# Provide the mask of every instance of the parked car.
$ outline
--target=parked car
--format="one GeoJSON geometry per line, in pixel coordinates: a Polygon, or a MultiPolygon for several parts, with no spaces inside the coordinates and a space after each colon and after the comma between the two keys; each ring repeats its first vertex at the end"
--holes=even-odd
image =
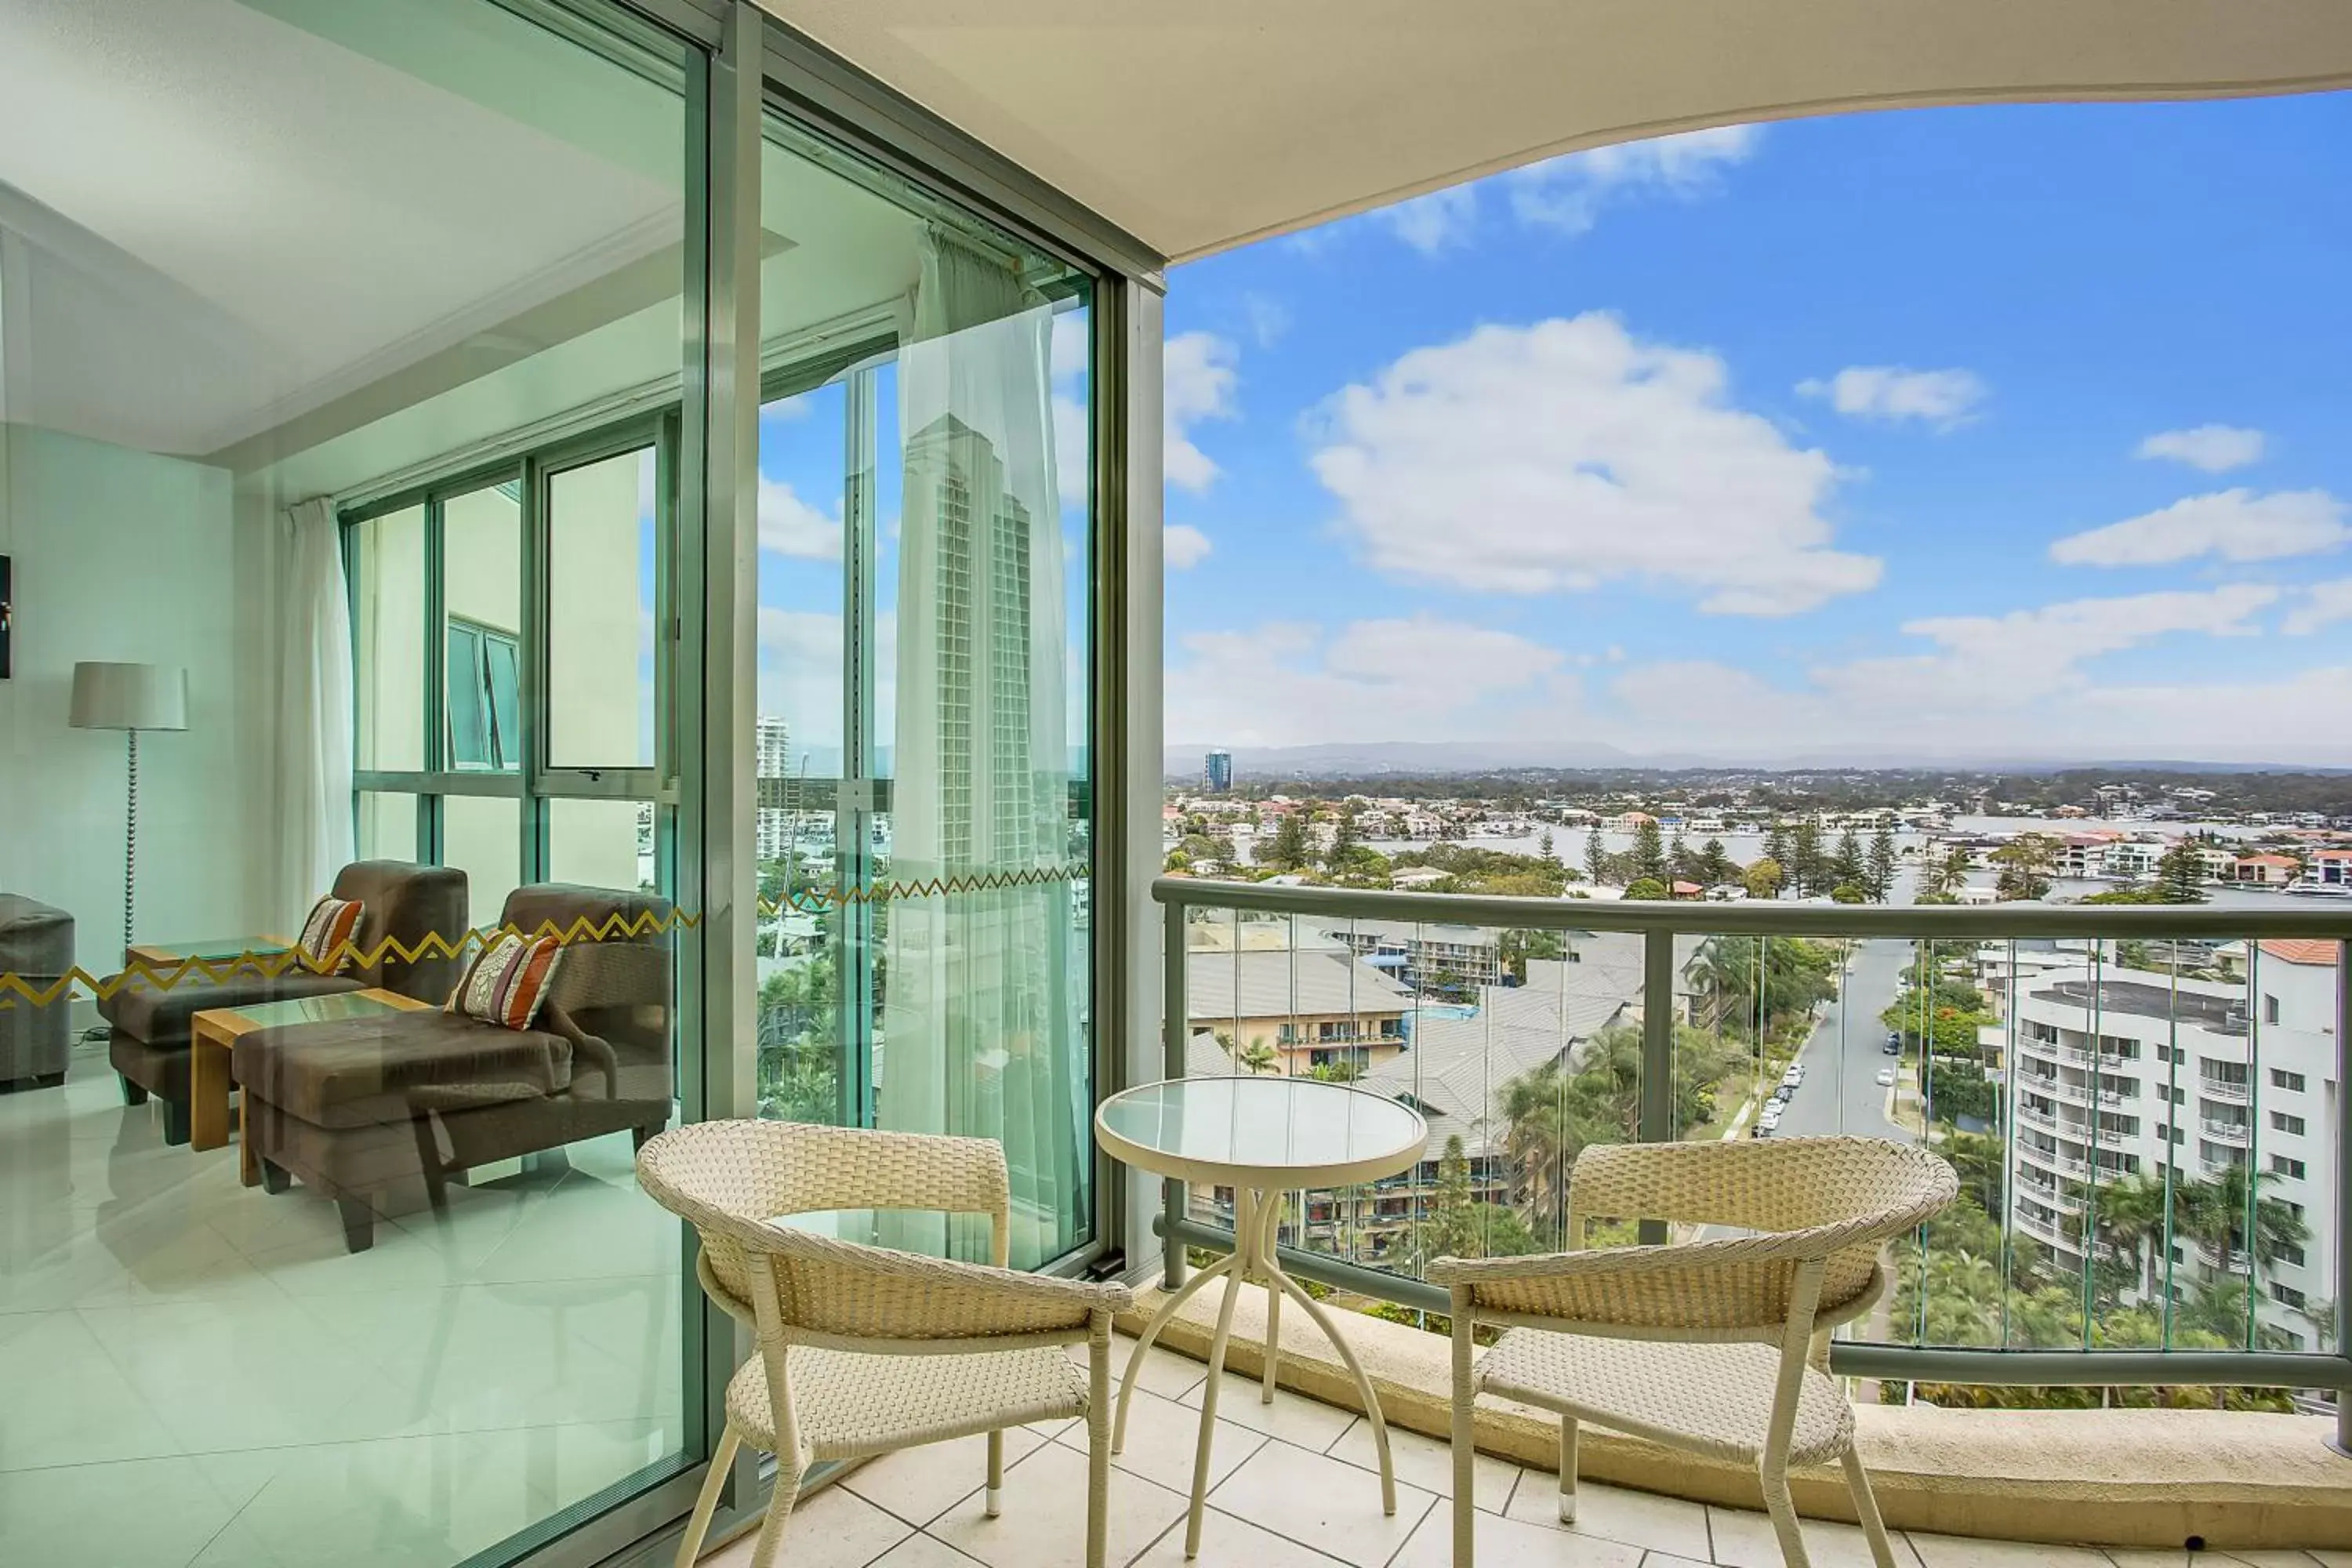
{"type": "Polygon", "coordinates": [[[1801,1063],[1792,1063],[1786,1070],[1782,1081],[1784,1087],[1793,1089],[1801,1085],[1805,1076],[1806,1069],[1801,1063]]]}
{"type": "Polygon", "coordinates": [[[1899,1031],[1889,1031],[1882,1048],[1884,1054],[1892,1056],[1900,1054],[1902,1047],[1902,1037],[1899,1031]]]}
{"type": "Polygon", "coordinates": [[[1892,1086],[1895,1079],[1896,1072],[1893,1067],[1887,1067],[1879,1070],[1875,1077],[1875,1082],[1882,1087],[1892,1086]]]}

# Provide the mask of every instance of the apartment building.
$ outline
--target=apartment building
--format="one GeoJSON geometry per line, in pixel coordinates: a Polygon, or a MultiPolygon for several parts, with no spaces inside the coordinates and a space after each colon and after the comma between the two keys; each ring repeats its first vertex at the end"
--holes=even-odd
{"type": "Polygon", "coordinates": [[[1323,934],[1346,945],[1367,962],[1416,990],[1442,980],[1474,987],[1498,984],[1502,978],[1501,933],[1496,930],[1458,925],[1402,921],[1359,921],[1328,927],[1323,934]]]}
{"type": "MultiPolygon", "coordinates": [[[[2256,954],[2223,953],[2249,981],[2201,980],[2093,963],[2085,953],[2069,964],[2019,970],[2012,1035],[2016,1049],[2013,1217],[2019,1231],[2042,1243],[2061,1264],[2080,1268],[2084,1250],[2085,1184],[2170,1172],[2175,1183],[2210,1182],[2240,1167],[2256,1172],[2262,1196],[2288,1204],[2307,1235],[2253,1272],[2261,1322],[2307,1349],[2315,1343],[2309,1310],[2329,1295],[2340,1151],[2327,1133],[2337,1117],[2336,954],[2332,942],[2264,941],[2256,954]]],[[[2223,1278],[2226,1259],[2214,1245],[2180,1234],[2171,1261],[2193,1281],[2223,1278]]],[[[2226,1273],[2242,1279],[2250,1268],[2242,1249],[2231,1247],[2226,1273]]]]}
{"type": "Polygon", "coordinates": [[[1188,1016],[1194,1034],[1216,1037],[1230,1060],[1219,1071],[1241,1070],[1242,1059],[1256,1052],[1272,1052],[1274,1073],[1300,1077],[1318,1067],[1371,1068],[1404,1051],[1410,994],[1382,970],[1343,951],[1245,950],[1192,952],[1187,966],[1188,1016]]]}

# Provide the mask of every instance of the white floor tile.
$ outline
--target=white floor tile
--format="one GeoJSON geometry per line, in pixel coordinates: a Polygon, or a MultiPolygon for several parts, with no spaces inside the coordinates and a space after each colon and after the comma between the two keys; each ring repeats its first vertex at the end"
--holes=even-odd
{"type": "Polygon", "coordinates": [[[0,1474],[0,1563],[53,1568],[124,1568],[128,1564],[177,1568],[188,1563],[229,1523],[243,1500],[222,1496],[195,1458],[174,1458],[0,1474]]]}
{"type": "MultiPolygon", "coordinates": [[[[910,1526],[836,1485],[822,1490],[796,1508],[786,1522],[777,1561],[793,1568],[865,1568],[915,1536],[910,1526]]],[[[697,1568],[748,1568],[757,1536],[755,1530],[701,1560],[697,1568]]]]}
{"type": "MultiPolygon", "coordinates": [[[[1760,1511],[1710,1507],[1707,1510],[1713,1547],[1713,1561],[1728,1568],[1782,1568],[1783,1559],[1769,1518],[1760,1511]]],[[[1866,1537],[1857,1526],[1816,1520],[1803,1520],[1802,1531],[1815,1568],[1873,1568],[1874,1561],[1866,1537]]],[[[1901,1568],[1914,1568],[1917,1559],[1902,1533],[1890,1531],[1890,1543],[1901,1568]]]]}
{"type": "MultiPolygon", "coordinates": [[[[1255,1380],[1227,1373],[1221,1378],[1217,1407],[1218,1419],[1233,1422],[1318,1453],[1329,1447],[1355,1418],[1353,1414],[1278,1387],[1272,1405],[1261,1404],[1261,1386],[1255,1380]]],[[[1194,1386],[1180,1402],[1196,1410],[1202,1405],[1204,1386],[1194,1386]]]]}
{"type": "Polygon", "coordinates": [[[184,1450],[75,1311],[62,1310],[0,1315],[0,1384],[6,1391],[0,1402],[0,1472],[169,1456],[184,1450]]]}
{"type": "MultiPolygon", "coordinates": [[[[986,1438],[976,1436],[903,1449],[866,1462],[840,1483],[857,1495],[911,1524],[923,1525],[939,1517],[959,1500],[984,1486],[986,1476],[986,1438]]],[[[1024,1426],[1004,1433],[1004,1461],[1011,1466],[1030,1454],[1045,1440],[1040,1434],[1024,1426]]]]}
{"type": "MultiPolygon", "coordinates": [[[[1338,1560],[1212,1507],[1204,1510],[1200,1553],[1189,1568],[1342,1568],[1338,1560]]],[[[1181,1518],[1138,1559],[1133,1568],[1188,1568],[1184,1554],[1185,1524],[1181,1518]]]]}
{"type": "Polygon", "coordinates": [[[929,1535],[917,1534],[894,1547],[876,1562],[873,1568],[980,1568],[975,1560],[965,1556],[929,1535]]]}
{"type": "MultiPolygon", "coordinates": [[[[1478,1568],[1644,1568],[1653,1563],[1675,1562],[1634,1545],[1575,1535],[1515,1520],[1481,1513],[1475,1516],[1474,1547],[1478,1568]]],[[[1452,1568],[1452,1504],[1443,1501],[1430,1512],[1392,1563],[1391,1568],[1452,1568]]]]}
{"type": "Polygon", "coordinates": [[[1914,1532],[1908,1538],[1927,1568],[2108,1568],[2109,1559],[2102,1552],[2076,1547],[2001,1542],[1914,1532]]]}
{"type": "Polygon", "coordinates": [[[1578,1488],[1578,1521],[1565,1525],[1558,1520],[1558,1487],[1554,1473],[1529,1469],[1510,1500],[1507,1516],[1525,1522],[1704,1561],[1711,1560],[1706,1509],[1697,1503],[1582,1480],[1578,1488]]]}
{"type": "Polygon", "coordinates": [[[1362,1568],[1379,1568],[1393,1556],[1437,1500],[1432,1492],[1401,1482],[1396,1485],[1397,1512],[1383,1515],[1379,1479],[1371,1474],[1317,1453],[1276,1441],[1265,1445],[1210,1495],[1219,1509],[1362,1568]]]}
{"type": "MultiPolygon", "coordinates": [[[[1397,1478],[1444,1498],[1453,1496],[1454,1468],[1452,1444],[1391,1426],[1389,1429],[1392,1469],[1397,1478]]],[[[1474,1458],[1474,1498],[1476,1508],[1501,1514],[1521,1473],[1518,1467],[1484,1453],[1474,1458]]],[[[1377,1472],[1377,1450],[1370,1423],[1360,1416],[1327,1451],[1331,1458],[1377,1472]]]]}
{"type": "MultiPolygon", "coordinates": [[[[1200,1385],[1205,1375],[1205,1364],[1155,1344],[1145,1356],[1137,1378],[1137,1388],[1176,1400],[1200,1385]]],[[[1125,1335],[1115,1336],[1110,1346],[1110,1371],[1114,1395],[1129,1369],[1137,1342],[1125,1335]]],[[[1066,1347],[1066,1352],[1076,1364],[1087,1365],[1089,1347],[1080,1344],[1066,1347]]]]}
{"type": "MultiPolygon", "coordinates": [[[[1048,1443],[1009,1469],[1000,1518],[985,1518],[980,1494],[967,1495],[929,1528],[929,1533],[992,1568],[1083,1568],[1087,1497],[1087,1460],[1059,1443],[1048,1443]]],[[[1108,1561],[1115,1564],[1129,1563],[1185,1512],[1185,1497],[1114,1468],[1110,1475],[1108,1521],[1108,1561]]]]}
{"type": "MultiPolygon", "coordinates": [[[[1124,1447],[1111,1461],[1117,1467],[1189,1497],[1195,1468],[1201,1416],[1198,1409],[1139,1391],[1131,1405],[1124,1447]]],[[[1211,1487],[1222,1481],[1268,1440],[1263,1434],[1222,1417],[1215,1422],[1208,1475],[1211,1487]]],[[[1084,1454],[1087,1438],[1086,1426],[1074,1423],[1061,1433],[1056,1440],[1084,1454]]]]}
{"type": "Polygon", "coordinates": [[[542,1517],[543,1506],[523,1473],[496,1463],[474,1437],[447,1434],[349,1443],[323,1444],[289,1451],[239,1456],[268,1477],[227,1528],[194,1559],[189,1568],[291,1568],[320,1562],[321,1543],[331,1543],[337,1568],[417,1568],[477,1553],[542,1517]]]}

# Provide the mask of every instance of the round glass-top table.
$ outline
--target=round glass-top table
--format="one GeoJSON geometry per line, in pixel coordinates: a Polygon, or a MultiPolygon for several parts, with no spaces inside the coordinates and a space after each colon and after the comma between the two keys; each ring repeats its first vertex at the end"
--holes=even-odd
{"type": "Polygon", "coordinates": [[[1142,1359],[1182,1304],[1214,1279],[1227,1279],[1209,1354],[1186,1538],[1186,1557],[1198,1553],[1219,1388],[1240,1282],[1264,1286],[1266,1319],[1260,1397],[1270,1405],[1277,1382],[1280,1309],[1285,1295],[1297,1302],[1331,1342],[1357,1384],[1378,1450],[1384,1512],[1395,1513],[1395,1489],[1387,1433],[1376,1392],[1329,1313],[1279,1268],[1274,1239],[1284,1192],[1336,1187],[1373,1181],[1408,1170],[1423,1159],[1429,1131],[1422,1117],[1402,1104],[1360,1089],[1313,1079],[1263,1076],[1181,1079],[1135,1087],[1103,1100],[1096,1115],[1096,1138],[1106,1152],[1128,1165],[1171,1180],[1234,1188],[1235,1248],[1172,1291],[1148,1323],[1122,1379],[1112,1440],[1113,1453],[1122,1450],[1128,1414],[1142,1359]]]}

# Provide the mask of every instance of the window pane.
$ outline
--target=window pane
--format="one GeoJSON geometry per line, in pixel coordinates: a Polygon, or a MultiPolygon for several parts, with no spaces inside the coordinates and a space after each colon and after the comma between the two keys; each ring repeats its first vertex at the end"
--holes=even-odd
{"type": "Polygon", "coordinates": [[[510,771],[520,766],[521,747],[519,647],[504,637],[487,637],[484,640],[488,711],[492,725],[493,753],[501,767],[510,771]]]}
{"type": "Polygon", "coordinates": [[[490,765],[489,718],[484,684],[481,634],[474,628],[453,624],[447,628],[445,671],[446,679],[447,765],[454,768],[483,768],[490,765]]]}
{"type": "MultiPolygon", "coordinates": [[[[1001,1140],[1013,1179],[1013,1264],[1031,1268],[1086,1241],[1092,1226],[1087,798],[1087,283],[1056,262],[782,126],[772,125],[764,155],[765,222],[798,241],[763,261],[762,337],[781,349],[813,344],[804,381],[831,384],[761,418],[761,720],[789,732],[759,748],[767,765],[806,762],[811,781],[762,781],[769,841],[824,805],[814,778],[836,778],[826,855],[807,860],[806,905],[776,911],[773,1030],[763,1029],[763,1075],[817,1059],[849,1078],[839,1112],[898,1130],[1001,1140]],[[845,342],[844,312],[870,310],[874,339],[845,342]],[[813,210],[839,217],[837,231],[802,233],[813,210]],[[876,280],[868,297],[845,298],[845,279],[876,280]],[[794,816],[795,784],[814,810],[794,816]]],[[[911,1216],[879,1225],[880,1240],[927,1250],[976,1251],[985,1239],[911,1216]]],[[[801,886],[771,858],[772,889],[801,886]]],[[[815,1097],[778,1092],[793,1115],[815,1097]]]]}
{"type": "Polygon", "coordinates": [[[656,759],[655,652],[656,569],[656,453],[650,446],[557,473],[550,479],[548,667],[549,765],[556,767],[654,766],[656,759]]]}
{"type": "Polygon", "coordinates": [[[494,705],[492,678],[485,667],[483,648],[501,641],[518,647],[521,629],[521,540],[519,483],[509,481],[449,498],[443,505],[442,556],[444,608],[447,622],[450,766],[516,769],[520,765],[511,711],[503,729],[493,731],[499,718],[494,705]],[[460,629],[471,631],[472,663],[460,663],[460,629]]]}
{"type": "Polygon", "coordinates": [[[505,899],[520,882],[520,802],[511,798],[453,795],[442,797],[442,850],[439,862],[466,871],[468,881],[469,924],[478,931],[499,923],[505,899]]]}
{"type": "Polygon", "coordinates": [[[425,672],[425,512],[420,505],[357,524],[349,532],[348,567],[358,588],[352,604],[356,711],[354,765],[362,770],[411,771],[424,768],[425,672]]]}
{"type": "Polygon", "coordinates": [[[357,805],[357,853],[362,859],[387,859],[415,862],[418,859],[417,820],[417,798],[415,795],[375,792],[361,792],[357,805]]]}
{"type": "Polygon", "coordinates": [[[655,841],[655,812],[651,803],[625,800],[556,798],[547,802],[549,858],[547,873],[549,880],[616,889],[658,891],[655,841]]]}

